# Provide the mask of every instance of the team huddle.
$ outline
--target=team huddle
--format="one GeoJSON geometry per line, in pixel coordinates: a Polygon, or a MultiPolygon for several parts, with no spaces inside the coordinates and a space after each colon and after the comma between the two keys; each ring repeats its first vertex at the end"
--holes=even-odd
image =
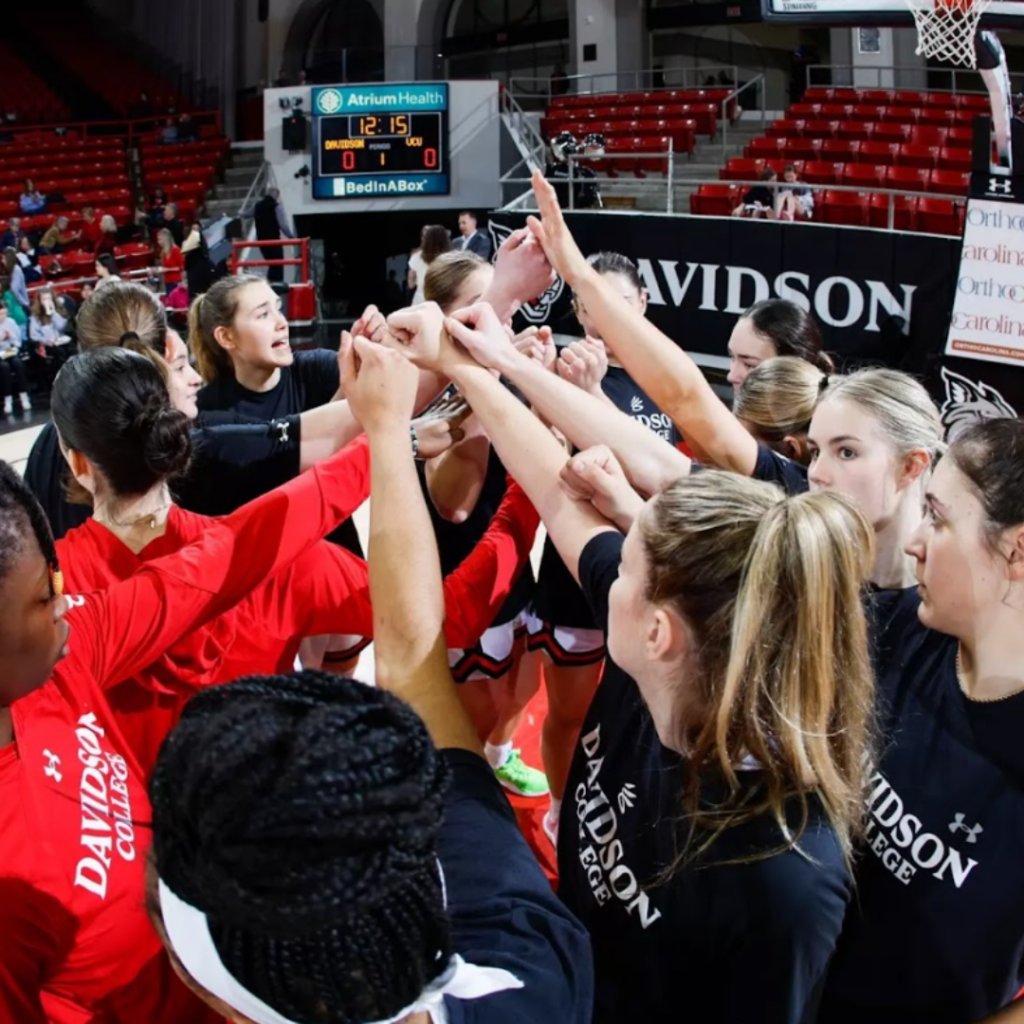
{"type": "Polygon", "coordinates": [[[400,1024],[456,1022],[965,1022],[1016,1019],[1012,1003],[1024,979],[1024,758],[1014,715],[1024,715],[1024,426],[1014,418],[970,422],[946,444],[936,406],[917,379],[887,368],[835,373],[811,316],[777,299],[748,310],[730,338],[732,408],[721,401],[688,354],[647,320],[643,282],[623,255],[579,251],[550,184],[534,176],[539,214],[501,246],[493,266],[468,251],[445,254],[427,268],[423,303],[385,316],[370,306],[334,352],[292,353],[278,297],[260,278],[224,278],[193,303],[186,341],[144,287],[105,282],[79,311],[80,352],[61,371],[24,479],[0,462],[0,1021],[22,1024],[400,1024]],[[513,335],[511,317],[559,274],[587,337],[557,352],[547,328],[513,335]],[[503,790],[552,797],[544,828],[558,851],[556,892],[521,833],[503,790]],[[530,661],[542,660],[548,698],[540,771],[511,746],[539,680],[530,661]],[[364,553],[350,516],[370,497],[369,549],[364,553]],[[372,640],[375,686],[348,677],[372,640]],[[528,559],[541,521],[548,535],[536,579],[528,559]]]}

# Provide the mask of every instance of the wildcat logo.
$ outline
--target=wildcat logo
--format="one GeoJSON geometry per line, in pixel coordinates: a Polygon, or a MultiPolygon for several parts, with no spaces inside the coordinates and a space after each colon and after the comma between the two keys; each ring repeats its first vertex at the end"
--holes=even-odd
{"type": "Polygon", "coordinates": [[[984,420],[1010,417],[1015,418],[1017,413],[996,389],[981,381],[975,382],[942,366],[941,376],[945,385],[946,397],[940,409],[941,421],[945,429],[947,441],[951,441],[967,427],[984,420]]]}
{"type": "MultiPolygon", "coordinates": [[[[552,309],[561,297],[565,287],[564,282],[561,277],[556,277],[555,282],[537,298],[530,302],[522,305],[519,311],[530,324],[544,324],[549,320],[552,309]]],[[[497,251],[505,240],[513,234],[513,230],[509,226],[496,223],[491,221],[488,227],[491,237],[496,260],[497,251]]]]}

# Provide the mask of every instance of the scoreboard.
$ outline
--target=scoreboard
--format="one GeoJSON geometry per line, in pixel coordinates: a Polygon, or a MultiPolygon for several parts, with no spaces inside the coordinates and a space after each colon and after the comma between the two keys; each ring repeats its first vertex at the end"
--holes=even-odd
{"type": "Polygon", "coordinates": [[[313,88],[312,98],[314,162],[313,195],[316,200],[450,194],[448,83],[415,83],[313,88]]]}

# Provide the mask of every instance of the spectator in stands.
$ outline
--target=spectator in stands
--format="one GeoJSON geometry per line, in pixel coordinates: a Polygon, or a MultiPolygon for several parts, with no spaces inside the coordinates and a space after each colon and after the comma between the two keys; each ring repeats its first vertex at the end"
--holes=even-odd
{"type": "Polygon", "coordinates": [[[178,141],[183,143],[196,142],[199,138],[199,132],[198,127],[191,115],[186,112],[180,116],[178,124],[178,141]]]}
{"type": "Polygon", "coordinates": [[[9,314],[6,306],[0,300],[0,389],[3,393],[4,403],[4,415],[11,415],[13,411],[13,399],[16,394],[19,398],[21,412],[29,412],[32,407],[28,392],[28,381],[25,366],[21,357],[23,334],[21,327],[9,314]]]}
{"type": "Polygon", "coordinates": [[[130,225],[130,235],[133,240],[146,240],[149,236],[149,218],[146,198],[141,193],[137,198],[130,225]]]}
{"type": "Polygon", "coordinates": [[[103,253],[113,254],[118,245],[117,234],[117,224],[113,216],[108,214],[103,216],[100,222],[100,236],[94,247],[94,251],[96,255],[103,253]]]}
{"type": "Polygon", "coordinates": [[[282,67],[279,71],[277,78],[274,83],[274,87],[279,88],[289,87],[290,83],[286,70],[282,67]]]}
{"type": "Polygon", "coordinates": [[[182,247],[185,263],[185,274],[188,291],[193,295],[201,295],[208,291],[215,279],[215,271],[210,259],[209,249],[198,222],[193,225],[182,247]]]}
{"type": "Polygon", "coordinates": [[[447,231],[439,225],[425,225],[421,232],[421,246],[410,255],[407,281],[409,288],[414,289],[413,306],[424,302],[424,286],[427,268],[439,256],[452,250],[452,244],[447,231]]]}
{"type": "Polygon", "coordinates": [[[173,118],[167,118],[161,133],[161,141],[166,144],[178,143],[178,126],[173,118]]]}
{"type": "Polygon", "coordinates": [[[301,69],[298,73],[297,81],[297,85],[301,87],[307,85],[307,73],[305,69],[301,69]]]}
{"type": "Polygon", "coordinates": [[[91,298],[95,291],[95,287],[91,282],[87,282],[82,285],[80,293],[81,303],[83,304],[91,298]]]}
{"type": "Polygon", "coordinates": [[[164,272],[163,277],[166,295],[171,293],[182,281],[185,263],[181,248],[175,242],[170,230],[163,228],[158,235],[158,242],[161,266],[164,272]]]}
{"type": "Polygon", "coordinates": [[[62,215],[57,217],[51,226],[41,238],[38,248],[40,254],[54,254],[63,252],[64,248],[81,237],[81,232],[68,232],[69,220],[67,216],[62,215]]]}
{"type": "Polygon", "coordinates": [[[102,231],[100,221],[93,206],[84,206],[81,212],[82,220],[81,236],[84,243],[90,248],[94,249],[101,239],[102,231]]]}
{"type": "Polygon", "coordinates": [[[26,235],[22,234],[16,250],[16,257],[28,284],[34,283],[42,279],[42,273],[38,265],[38,261],[35,249],[26,235]]]}
{"type": "Polygon", "coordinates": [[[772,168],[765,168],[761,173],[762,184],[754,186],[745,193],[741,203],[733,212],[732,216],[745,216],[757,219],[776,219],[776,188],[769,183],[777,183],[777,174],[772,168]]]}
{"type": "Polygon", "coordinates": [[[24,232],[21,229],[21,218],[13,217],[9,219],[7,228],[0,237],[0,251],[9,248],[18,248],[22,238],[26,237],[24,232]]]}
{"type": "MultiPolygon", "coordinates": [[[[278,189],[272,187],[255,206],[253,215],[257,239],[266,240],[296,237],[290,227],[285,210],[279,201],[280,193],[278,189]]],[[[285,248],[281,246],[260,246],[261,253],[266,260],[278,260],[284,258],[286,253],[285,248]]],[[[284,278],[284,269],[281,265],[268,267],[267,278],[268,282],[282,282],[284,278]]]]}
{"type": "Polygon", "coordinates": [[[58,311],[54,293],[47,287],[35,293],[33,297],[28,332],[30,341],[35,348],[36,354],[44,360],[62,363],[68,359],[71,339],[68,332],[69,320],[58,311]]]}
{"type": "Polygon", "coordinates": [[[185,226],[178,216],[178,209],[175,203],[169,201],[164,208],[162,226],[171,233],[176,245],[181,246],[185,237],[185,226]]]}
{"type": "Polygon", "coordinates": [[[107,280],[120,280],[118,269],[114,256],[109,253],[103,253],[97,257],[95,265],[95,272],[98,279],[98,285],[107,280]]]}
{"type": "Polygon", "coordinates": [[[165,211],[168,201],[166,193],[163,188],[158,188],[155,189],[150,198],[147,212],[149,227],[153,229],[158,229],[163,226],[165,211]]]}
{"type": "Polygon", "coordinates": [[[0,276],[0,298],[8,312],[8,316],[15,320],[21,330],[23,339],[27,339],[28,313],[12,292],[9,276],[0,276]]]}
{"type": "Polygon", "coordinates": [[[777,215],[780,220],[794,221],[799,220],[809,220],[813,217],[814,203],[814,196],[812,190],[798,185],[798,175],[793,164],[785,166],[783,174],[784,184],[780,187],[777,215]]]}
{"type": "Polygon", "coordinates": [[[186,283],[182,281],[171,287],[164,299],[165,306],[170,311],[183,311],[187,313],[190,303],[189,291],[186,283]]]}
{"type": "Polygon", "coordinates": [[[26,277],[17,257],[17,251],[13,248],[6,248],[3,252],[4,273],[9,283],[9,289],[20,306],[27,314],[30,307],[30,300],[27,288],[26,277]]]}
{"type": "Polygon", "coordinates": [[[470,251],[486,260],[490,259],[492,252],[492,245],[489,236],[479,229],[476,215],[470,211],[462,211],[459,216],[459,236],[452,239],[452,248],[456,251],[470,251]]]}
{"type": "Polygon", "coordinates": [[[19,205],[23,214],[30,215],[36,215],[45,211],[47,200],[36,187],[33,179],[25,179],[24,190],[19,199],[19,205]]]}

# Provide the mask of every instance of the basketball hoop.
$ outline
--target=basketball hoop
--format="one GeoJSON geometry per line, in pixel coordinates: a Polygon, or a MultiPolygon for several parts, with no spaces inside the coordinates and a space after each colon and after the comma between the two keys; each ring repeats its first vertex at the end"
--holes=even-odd
{"type": "Polygon", "coordinates": [[[976,67],[975,39],[981,16],[993,0],[905,0],[914,17],[918,33],[917,54],[972,68],[976,67]]]}

